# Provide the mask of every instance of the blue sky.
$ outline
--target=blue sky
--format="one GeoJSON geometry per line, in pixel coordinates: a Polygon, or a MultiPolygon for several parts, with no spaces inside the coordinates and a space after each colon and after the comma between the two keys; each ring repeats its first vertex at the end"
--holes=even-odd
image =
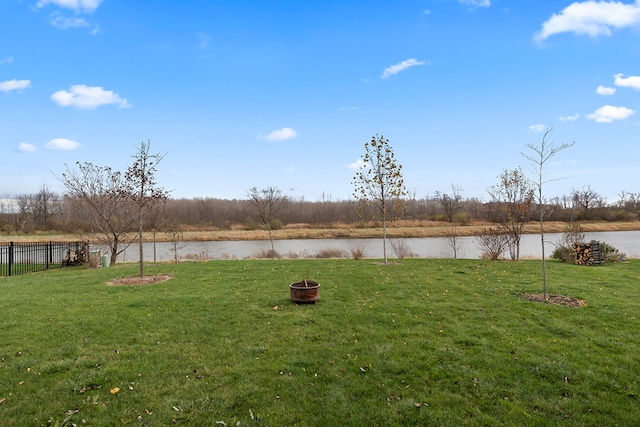
{"type": "Polygon", "coordinates": [[[505,168],[531,170],[521,154],[527,144],[539,144],[545,129],[553,127],[549,140],[557,144],[577,142],[548,164],[547,196],[559,196],[588,185],[613,203],[621,191],[639,192],[640,76],[640,1],[440,0],[297,1],[49,0],[3,0],[0,4],[0,150],[0,196],[36,192],[43,184],[58,192],[63,189],[54,176],[78,161],[125,169],[141,140],[150,140],[154,152],[167,153],[159,174],[161,185],[176,197],[245,198],[249,187],[277,186],[294,198],[343,200],[352,197],[352,180],[366,141],[376,134],[389,138],[411,194],[421,198],[459,185],[465,197],[488,198],[486,191],[505,168]]]}

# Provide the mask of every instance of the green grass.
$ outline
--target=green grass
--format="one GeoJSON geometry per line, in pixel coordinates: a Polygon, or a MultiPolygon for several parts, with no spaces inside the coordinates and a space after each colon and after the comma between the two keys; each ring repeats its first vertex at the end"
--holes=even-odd
{"type": "Polygon", "coordinates": [[[549,292],[587,300],[585,307],[565,307],[523,301],[518,294],[541,292],[540,261],[496,262],[473,260],[406,259],[393,266],[378,265],[369,260],[218,261],[147,266],[147,274],[172,274],[173,280],[152,285],[129,287],[106,286],[109,279],[137,274],[136,264],[93,270],[71,268],[0,279],[0,418],[2,425],[31,426],[59,425],[231,425],[289,426],[524,425],[635,425],[638,421],[640,368],[639,317],[640,297],[640,260],[591,268],[548,262],[549,292]],[[308,277],[321,283],[321,300],[315,305],[293,305],[289,300],[288,284],[308,277]]]}
{"type": "MultiPolygon", "coordinates": [[[[44,271],[48,269],[46,268],[53,269],[59,268],[61,267],[60,263],[52,263],[48,265],[44,263],[32,263],[28,264],[22,263],[17,264],[12,264],[11,269],[11,275],[13,276],[23,274],[28,274],[34,272],[44,271]]],[[[5,264],[0,264],[0,277],[8,276],[9,272],[9,266],[5,264]]]]}

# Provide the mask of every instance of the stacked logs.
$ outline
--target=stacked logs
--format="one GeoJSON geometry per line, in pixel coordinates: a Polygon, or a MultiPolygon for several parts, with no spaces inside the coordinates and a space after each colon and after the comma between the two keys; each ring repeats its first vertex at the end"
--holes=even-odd
{"type": "Polygon", "coordinates": [[[576,265],[586,265],[603,264],[603,259],[600,250],[600,243],[596,241],[592,241],[589,243],[574,243],[574,256],[576,265]]]}

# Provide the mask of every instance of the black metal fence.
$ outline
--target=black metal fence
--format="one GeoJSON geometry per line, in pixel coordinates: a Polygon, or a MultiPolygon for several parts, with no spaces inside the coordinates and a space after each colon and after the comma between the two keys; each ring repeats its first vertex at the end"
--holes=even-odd
{"type": "Polygon", "coordinates": [[[0,276],[9,276],[41,271],[54,268],[59,268],[65,265],[72,265],[83,261],[86,250],[85,244],[78,242],[52,242],[44,243],[40,242],[36,243],[30,242],[0,242],[0,276]]]}

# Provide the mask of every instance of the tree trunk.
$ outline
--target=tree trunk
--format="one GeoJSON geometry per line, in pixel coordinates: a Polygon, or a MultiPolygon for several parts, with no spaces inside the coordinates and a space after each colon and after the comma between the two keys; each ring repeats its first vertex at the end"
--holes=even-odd
{"type": "Polygon", "coordinates": [[[541,245],[542,263],[543,281],[543,285],[544,301],[548,300],[547,290],[546,267],[544,241],[544,213],[541,206],[540,221],[541,245]]]}
{"type": "Polygon", "coordinates": [[[143,218],[142,213],[139,218],[139,231],[138,229],[139,234],[138,239],[139,237],[139,255],[140,273],[140,277],[143,278],[145,277],[144,267],[143,240],[143,218]]]}
{"type": "Polygon", "coordinates": [[[117,256],[118,244],[118,240],[114,239],[111,247],[110,266],[112,267],[115,265],[117,256]]]}
{"type": "Polygon", "coordinates": [[[270,227],[266,230],[268,231],[271,247],[271,258],[274,259],[275,259],[275,253],[274,244],[272,236],[272,231],[270,227]]]}
{"type": "Polygon", "coordinates": [[[385,219],[383,214],[382,224],[383,226],[383,251],[384,263],[386,264],[388,263],[387,259],[386,242],[387,237],[386,226],[386,217],[385,219]]]}

